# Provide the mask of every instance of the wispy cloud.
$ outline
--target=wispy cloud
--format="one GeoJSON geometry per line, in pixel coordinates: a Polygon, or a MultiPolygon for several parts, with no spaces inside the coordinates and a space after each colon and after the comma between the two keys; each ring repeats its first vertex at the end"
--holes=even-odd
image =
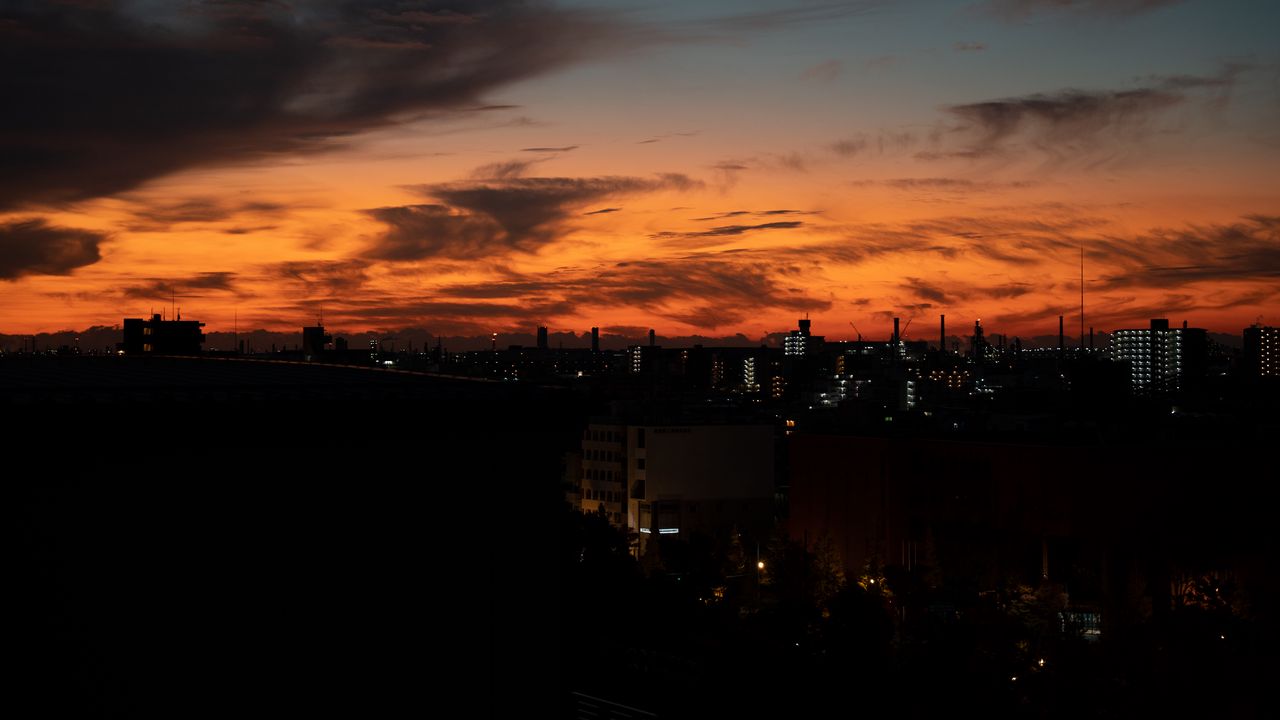
{"type": "Polygon", "coordinates": [[[1214,75],[1147,76],[1145,86],[1129,89],[1090,91],[1073,89],[949,106],[942,109],[959,124],[950,129],[951,141],[961,143],[959,148],[921,151],[916,157],[923,159],[946,157],[977,158],[988,157],[1014,150],[1032,149],[1057,157],[1076,157],[1102,146],[1129,144],[1161,129],[1156,123],[1165,112],[1190,102],[1196,92],[1212,108],[1221,108],[1229,101],[1230,92],[1240,75],[1252,66],[1233,62],[1214,75]]]}
{"type": "Polygon", "coordinates": [[[191,276],[175,278],[151,278],[135,283],[125,285],[120,288],[120,293],[124,298],[158,300],[167,300],[178,295],[183,298],[206,297],[213,293],[237,293],[234,284],[238,273],[226,271],[215,271],[199,273],[191,276]]]}
{"type": "Polygon", "coordinates": [[[705,230],[685,232],[676,232],[668,231],[655,234],[654,238],[663,240],[668,243],[688,247],[700,246],[706,243],[698,241],[717,240],[724,238],[735,237],[763,230],[775,230],[794,229],[802,227],[804,223],[797,221],[776,221],[747,225],[739,224],[718,226],[705,230]]]}
{"type": "Polygon", "coordinates": [[[838,78],[843,72],[843,61],[832,59],[816,64],[805,69],[800,75],[801,80],[806,80],[824,82],[831,82],[838,78]]]}
{"type": "MultiPolygon", "coordinates": [[[[252,218],[260,220],[264,218],[277,218],[287,213],[291,207],[282,203],[259,200],[248,201],[213,197],[195,197],[172,200],[150,197],[131,198],[128,208],[129,216],[122,226],[130,232],[168,232],[182,225],[220,223],[234,219],[252,218]]],[[[253,230],[242,226],[230,229],[253,230]]]]}
{"type": "Polygon", "coordinates": [[[1023,21],[1038,15],[1064,14],[1084,17],[1094,17],[1111,18],[1140,15],[1182,2],[1182,0],[986,0],[978,6],[982,11],[1010,21],[1023,21]]]}

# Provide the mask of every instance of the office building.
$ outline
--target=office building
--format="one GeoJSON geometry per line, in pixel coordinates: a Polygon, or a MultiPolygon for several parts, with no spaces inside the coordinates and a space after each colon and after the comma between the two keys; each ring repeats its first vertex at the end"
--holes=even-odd
{"type": "Polygon", "coordinates": [[[1203,329],[1183,327],[1170,329],[1168,319],[1152,319],[1149,328],[1116,330],[1111,336],[1110,355],[1113,360],[1127,364],[1131,392],[1138,395],[1174,393],[1190,390],[1203,378],[1207,368],[1208,354],[1207,332],[1203,329]]]}

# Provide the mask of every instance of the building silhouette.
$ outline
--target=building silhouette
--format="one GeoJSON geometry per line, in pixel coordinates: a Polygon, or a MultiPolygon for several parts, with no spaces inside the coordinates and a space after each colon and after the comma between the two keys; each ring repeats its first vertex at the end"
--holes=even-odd
{"type": "Polygon", "coordinates": [[[332,340],[332,336],[325,333],[325,328],[321,325],[315,326],[305,326],[302,330],[302,351],[305,359],[316,359],[324,353],[328,345],[332,340]]]}
{"type": "Polygon", "coordinates": [[[153,314],[150,319],[130,318],[123,319],[123,339],[118,348],[127,355],[195,355],[201,353],[205,336],[201,329],[205,323],[194,321],[172,320],[164,320],[160,314],[153,314]]]}

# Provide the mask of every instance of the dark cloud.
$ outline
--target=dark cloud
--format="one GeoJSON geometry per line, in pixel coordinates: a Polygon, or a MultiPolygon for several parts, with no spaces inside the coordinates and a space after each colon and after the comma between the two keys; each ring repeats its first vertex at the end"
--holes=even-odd
{"type": "Polygon", "coordinates": [[[954,50],[958,52],[978,52],[985,51],[987,47],[986,43],[969,41],[970,42],[956,42],[953,46],[954,50]]]}
{"type": "Polygon", "coordinates": [[[1183,102],[1183,95],[1150,87],[1132,90],[1093,92],[1070,90],[1050,95],[1039,94],[1022,97],[952,106],[945,109],[962,123],[960,130],[973,133],[973,142],[963,149],[949,154],[962,157],[978,157],[999,152],[1006,141],[1020,137],[1042,150],[1074,149],[1104,133],[1126,128],[1139,128],[1160,112],[1183,102]]]}
{"type": "Polygon", "coordinates": [[[1077,156],[1108,141],[1117,146],[1141,139],[1156,130],[1152,125],[1164,112],[1197,99],[1210,111],[1225,107],[1241,74],[1254,67],[1244,63],[1228,63],[1215,75],[1147,76],[1143,87],[1120,90],[1089,91],[1072,89],[945,107],[945,111],[960,123],[950,130],[964,143],[959,149],[930,149],[917,154],[918,158],[927,160],[948,157],[977,158],[998,154],[1013,145],[1021,149],[1029,147],[1058,156],[1077,156]]]}
{"type": "Polygon", "coordinates": [[[830,144],[829,149],[839,157],[850,158],[865,154],[880,155],[904,151],[917,145],[920,141],[920,137],[912,131],[881,131],[874,134],[859,133],[830,144]]]}
{"type": "Polygon", "coordinates": [[[712,32],[732,31],[767,30],[794,24],[817,22],[828,22],[858,15],[863,15],[875,10],[884,3],[874,0],[858,1],[838,0],[837,1],[809,3],[696,22],[690,24],[693,33],[700,27],[712,32]]]}
{"type": "Polygon", "coordinates": [[[750,169],[749,165],[740,161],[722,161],[711,166],[716,178],[715,183],[722,192],[726,191],[736,185],[741,173],[750,169]]]}
{"type": "Polygon", "coordinates": [[[808,68],[801,73],[800,77],[804,80],[813,80],[823,82],[831,82],[840,76],[843,71],[843,63],[839,60],[832,59],[822,62],[808,68]]]}
{"type": "Polygon", "coordinates": [[[387,231],[380,235],[367,253],[369,257],[382,260],[405,261],[441,256],[452,258],[478,258],[504,253],[514,249],[499,224],[489,217],[458,213],[441,203],[377,208],[366,211],[368,215],[387,226],[387,231]]]}
{"type": "Polygon", "coordinates": [[[120,292],[123,297],[135,299],[168,300],[175,298],[207,297],[211,292],[228,293],[234,292],[233,282],[238,275],[233,272],[204,272],[193,276],[182,278],[151,278],[141,283],[122,287],[120,292]]]}
{"type": "MultiPolygon", "coordinates": [[[[909,223],[825,228],[841,237],[789,246],[687,251],[680,256],[565,268],[530,274],[500,268],[493,279],[452,284],[432,289],[430,296],[354,303],[336,296],[334,312],[349,306],[352,316],[370,322],[491,323],[536,323],[562,315],[584,316],[624,307],[676,322],[711,328],[746,322],[766,311],[816,312],[833,308],[832,297],[822,290],[830,268],[898,257],[906,268],[923,254],[949,259],[973,257],[998,266],[990,275],[904,275],[897,280],[893,315],[994,301],[1012,312],[990,312],[1001,325],[1055,326],[1057,314],[1071,315],[1078,299],[1074,278],[1081,246],[1085,247],[1089,324],[1135,323],[1148,314],[1153,317],[1273,304],[1280,296],[1280,217],[1270,214],[1250,215],[1230,224],[1155,231],[1133,235],[1107,235],[1108,221],[1082,214],[1072,208],[1045,205],[1016,216],[941,217],[909,223]],[[1152,301],[1151,289],[1178,288],[1152,301]]],[[[849,301],[863,313],[882,302],[864,298],[849,301]]]]}
{"type": "Polygon", "coordinates": [[[0,223],[0,280],[12,280],[27,275],[41,274],[50,275],[67,275],[77,268],[93,264],[101,260],[100,245],[108,236],[92,231],[51,225],[39,217],[0,223]]]}
{"type": "MultiPolygon", "coordinates": [[[[207,197],[199,197],[172,201],[146,199],[135,201],[130,211],[131,218],[123,226],[131,232],[163,232],[171,229],[176,225],[188,223],[215,223],[246,215],[261,217],[276,217],[286,213],[289,208],[283,204],[261,201],[234,202],[223,199],[207,197]]],[[[256,228],[234,229],[225,231],[234,234],[244,234],[256,228]]]]}
{"type": "Polygon", "coordinates": [[[194,166],[256,160],[284,153],[321,150],[353,134],[393,123],[407,115],[485,107],[480,99],[488,91],[638,39],[602,12],[555,7],[548,3],[490,0],[461,4],[456,11],[441,3],[412,5],[394,0],[340,1],[316,4],[215,2],[178,3],[94,2],[32,2],[7,2],[0,11],[0,95],[6,99],[0,123],[0,204],[8,206],[69,201],[121,192],[156,177],[194,166]]]}
{"type": "MultiPolygon", "coordinates": [[[[947,279],[931,282],[915,277],[907,277],[899,284],[899,288],[911,294],[914,298],[928,300],[931,304],[924,307],[955,305],[958,302],[979,298],[1007,299],[1021,296],[1032,292],[1038,288],[1027,283],[1015,282],[993,285],[980,285],[969,282],[947,279]]],[[[1039,286],[1039,290],[1051,290],[1052,286],[1039,286]]]]}
{"type": "Polygon", "coordinates": [[[941,190],[968,190],[975,186],[974,182],[966,179],[946,178],[902,178],[883,181],[885,185],[898,189],[914,190],[918,189],[941,190]]]}
{"type": "Polygon", "coordinates": [[[812,213],[808,211],[795,210],[791,209],[771,209],[762,211],[738,210],[728,211],[703,217],[693,218],[694,221],[710,221],[719,220],[737,217],[750,216],[766,217],[790,215],[807,215],[812,213]]]}
{"type": "Polygon", "coordinates": [[[925,282],[919,278],[907,277],[904,282],[900,284],[901,288],[911,293],[916,297],[931,301],[934,303],[947,304],[951,301],[947,293],[941,287],[925,282]]]}
{"type": "Polygon", "coordinates": [[[539,161],[535,160],[512,160],[481,165],[472,172],[472,178],[483,180],[506,180],[523,177],[529,169],[539,161]]]}
{"type": "Polygon", "coordinates": [[[895,66],[903,61],[901,57],[893,55],[883,55],[865,60],[865,66],[872,69],[881,69],[895,66]]]}
{"type": "Polygon", "coordinates": [[[699,222],[718,220],[735,217],[747,216],[752,214],[751,211],[741,210],[737,210],[733,211],[728,211],[714,215],[695,218],[692,219],[699,222]]]}
{"type": "Polygon", "coordinates": [[[279,226],[269,225],[264,226],[239,226],[228,228],[221,230],[224,234],[237,235],[245,235],[276,230],[279,226]]]}
{"type": "Polygon", "coordinates": [[[1021,21],[1040,14],[1071,14],[1081,16],[1117,17],[1139,15],[1181,2],[1183,0],[987,0],[980,6],[984,11],[1011,21],[1021,21]]]}
{"type": "Polygon", "coordinates": [[[1123,270],[1104,273],[1091,286],[1104,290],[1138,287],[1176,287],[1195,282],[1253,281],[1274,282],[1280,279],[1280,216],[1250,215],[1235,223],[1223,225],[1193,226],[1179,230],[1160,230],[1134,237],[1092,237],[1085,246],[1088,257],[1093,261],[1101,261],[1114,268],[1119,265],[1123,270]]]}
{"type": "Polygon", "coordinates": [[[392,323],[411,320],[447,319],[451,321],[462,320],[504,320],[512,322],[529,321],[573,313],[573,307],[563,302],[467,303],[432,300],[403,301],[392,304],[380,299],[376,300],[348,300],[326,311],[334,313],[338,317],[369,322],[392,323]]]}
{"type": "MultiPolygon", "coordinates": [[[[1141,302],[1134,296],[1105,295],[1091,297],[1087,303],[1085,315],[1088,326],[1114,329],[1146,327],[1150,318],[1185,318],[1193,328],[1198,324],[1194,317],[1199,313],[1218,311],[1250,306],[1262,306],[1272,304],[1280,295],[1280,289],[1267,288],[1260,290],[1223,289],[1206,296],[1183,292],[1167,292],[1154,299],[1141,302]]],[[[1079,315],[1078,306],[1053,304],[1029,310],[1001,314],[995,319],[1002,323],[1025,325],[1040,323],[1047,327],[1056,327],[1056,316],[1064,314],[1069,328],[1074,324],[1078,330],[1079,315]]],[[[1050,342],[1041,343],[1047,345],[1056,344],[1056,334],[1050,342]]],[[[1105,339],[1107,332],[1098,332],[1105,339]]]]}
{"type": "Polygon", "coordinates": [[[415,190],[441,203],[379,208],[367,211],[370,216],[388,226],[388,230],[377,238],[366,254],[370,258],[399,261],[439,258],[471,259],[502,255],[517,251],[532,252],[556,239],[566,231],[565,222],[586,207],[608,198],[669,190],[690,190],[700,187],[700,183],[683,175],[666,174],[651,178],[610,176],[591,178],[561,178],[549,177],[496,179],[491,182],[470,182],[417,186],[415,190]]]}
{"type": "Polygon", "coordinates": [[[563,268],[549,274],[513,276],[497,282],[455,284],[436,290],[441,296],[482,300],[521,299],[532,307],[564,306],[577,314],[626,306],[692,325],[711,328],[742,321],[760,310],[781,308],[798,312],[826,310],[831,306],[830,301],[811,296],[806,289],[792,285],[787,279],[802,275],[802,267],[780,256],[703,252],[680,257],[626,262],[587,268],[563,268]]]}
{"type": "Polygon", "coordinates": [[[681,137],[693,137],[698,135],[699,131],[684,131],[682,132],[673,132],[661,134],[653,137],[638,141],[636,144],[650,144],[660,142],[666,139],[681,137]]]}
{"type": "Polygon", "coordinates": [[[1184,74],[1174,75],[1150,75],[1141,79],[1153,85],[1172,91],[1208,88],[1213,89],[1230,89],[1237,83],[1239,76],[1248,71],[1256,69],[1252,63],[1231,62],[1224,64],[1221,70],[1215,75],[1208,76],[1184,74]]]}
{"type": "Polygon", "coordinates": [[[1027,188],[1037,185],[1032,181],[997,182],[993,181],[976,181],[964,178],[936,177],[926,177],[922,178],[899,178],[884,180],[866,180],[850,181],[852,185],[860,187],[869,186],[881,186],[906,192],[927,193],[975,193],[1027,188]]]}
{"type": "Polygon", "coordinates": [[[713,227],[707,230],[684,233],[672,232],[659,233],[653,237],[668,239],[694,239],[739,236],[750,232],[762,230],[793,229],[801,227],[804,223],[797,221],[779,221],[750,225],[730,225],[713,227]]]}
{"type": "MultiPolygon", "coordinates": [[[[1002,285],[984,288],[979,292],[993,298],[1011,298],[1023,296],[1036,290],[1036,287],[1026,283],[1019,283],[1015,282],[1002,285]]],[[[1046,290],[1051,288],[1042,286],[1041,285],[1040,290],[1046,290]]]]}
{"type": "Polygon", "coordinates": [[[790,152],[784,154],[776,155],[774,159],[777,165],[786,169],[798,172],[807,172],[809,159],[799,152],[790,152]]]}
{"type": "Polygon", "coordinates": [[[865,151],[868,145],[868,140],[864,137],[856,137],[835,142],[831,146],[832,151],[841,156],[850,157],[860,154],[865,151]]]}
{"type": "Polygon", "coordinates": [[[588,216],[606,214],[618,212],[623,209],[619,207],[608,207],[583,213],[584,216],[588,216]]]}
{"type": "Polygon", "coordinates": [[[521,152],[542,153],[563,153],[572,151],[577,149],[581,146],[575,145],[568,145],[570,146],[550,147],[538,147],[522,148],[521,152]]]}
{"type": "Polygon", "coordinates": [[[619,336],[627,338],[646,338],[649,328],[641,326],[617,325],[609,325],[601,328],[602,334],[606,334],[619,336]]]}
{"type": "Polygon", "coordinates": [[[289,286],[292,295],[307,297],[349,297],[368,282],[368,262],[356,259],[324,261],[290,261],[269,265],[261,269],[264,280],[274,283],[284,283],[289,286]]]}

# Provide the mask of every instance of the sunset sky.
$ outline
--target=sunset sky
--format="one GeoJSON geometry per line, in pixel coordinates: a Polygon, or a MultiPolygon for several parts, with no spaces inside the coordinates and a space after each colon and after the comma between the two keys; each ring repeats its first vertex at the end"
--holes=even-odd
{"type": "Polygon", "coordinates": [[[664,335],[762,335],[792,327],[807,312],[818,334],[888,336],[889,317],[947,318],[958,329],[980,318],[992,331],[1028,335],[1056,333],[1059,313],[1078,326],[1080,251],[1084,249],[1088,325],[1107,331],[1160,317],[1233,334],[1256,320],[1280,325],[1280,7],[1271,0],[1091,0],[551,2],[5,0],[0,15],[0,334],[109,325],[175,304],[209,331],[299,328],[323,313],[326,326],[352,332],[417,327],[452,336],[514,331],[656,328],[664,335]]]}

